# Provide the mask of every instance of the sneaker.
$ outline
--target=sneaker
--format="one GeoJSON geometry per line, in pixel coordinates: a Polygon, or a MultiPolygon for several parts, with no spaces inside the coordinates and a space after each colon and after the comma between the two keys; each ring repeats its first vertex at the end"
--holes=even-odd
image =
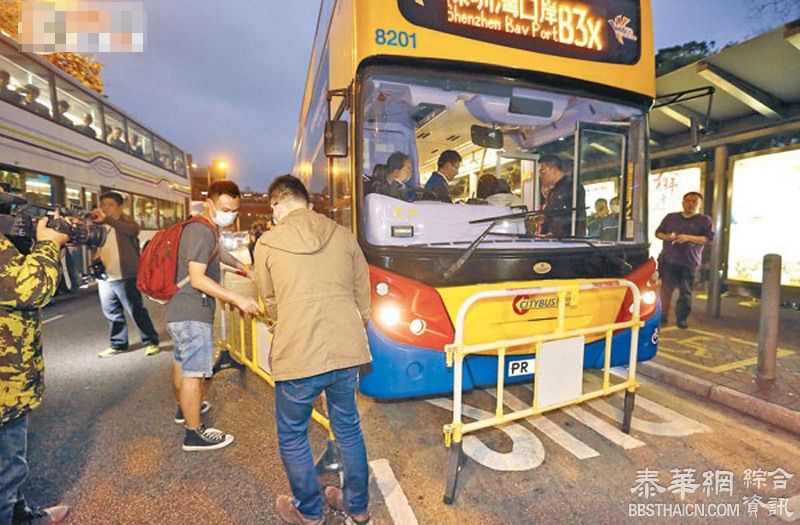
{"type": "Polygon", "coordinates": [[[111,347],[109,347],[102,351],[103,352],[98,353],[98,357],[103,358],[111,357],[112,356],[117,355],[124,352],[124,350],[111,347]]]}
{"type": "Polygon", "coordinates": [[[220,449],[229,445],[234,441],[234,436],[225,433],[215,428],[207,428],[200,426],[199,428],[191,430],[187,428],[182,447],[183,451],[196,451],[220,449]]]}
{"type": "Polygon", "coordinates": [[[13,520],[14,525],[54,525],[63,522],[70,510],[70,506],[59,505],[43,509],[31,509],[21,519],[17,518],[13,520]]]}
{"type": "Polygon", "coordinates": [[[152,356],[160,353],[161,351],[160,347],[156,344],[152,344],[154,345],[149,345],[145,347],[145,352],[146,356],[152,356]]]}
{"type": "Polygon", "coordinates": [[[677,323],[676,323],[679,328],[684,329],[688,328],[689,327],[688,322],[687,320],[678,320],[677,323]]]}
{"type": "Polygon", "coordinates": [[[324,492],[325,498],[329,506],[338,511],[346,513],[356,525],[366,525],[370,523],[370,514],[367,512],[363,514],[352,514],[345,509],[344,502],[343,492],[340,488],[332,486],[326,486],[324,492]]]}
{"type": "Polygon", "coordinates": [[[285,523],[293,525],[324,525],[324,516],[317,519],[307,517],[300,513],[300,512],[294,504],[293,497],[282,495],[276,499],[276,506],[278,514],[285,523]]]}
{"type": "MultiPolygon", "coordinates": [[[[177,424],[185,424],[185,419],[183,415],[182,409],[178,406],[174,421],[177,424]]],[[[210,409],[210,403],[204,400],[201,405],[200,411],[201,415],[206,414],[210,409]]]]}

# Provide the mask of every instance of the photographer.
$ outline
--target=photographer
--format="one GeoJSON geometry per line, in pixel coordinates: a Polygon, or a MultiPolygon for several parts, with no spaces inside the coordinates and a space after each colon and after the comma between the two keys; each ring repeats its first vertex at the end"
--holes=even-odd
{"type": "Polygon", "coordinates": [[[159,353],[159,338],[148,312],[143,303],[142,297],[136,286],[136,277],[139,258],[138,224],[123,214],[122,207],[124,200],[121,194],[111,191],[100,195],[100,208],[92,213],[92,220],[96,223],[105,225],[108,233],[105,243],[99,251],[99,256],[105,267],[107,279],[98,281],[98,290],[103,313],[110,325],[110,346],[97,355],[102,358],[113,356],[128,349],[128,330],[123,308],[131,315],[140,331],[146,355],[150,356],[159,353]]]}
{"type": "Polygon", "coordinates": [[[20,490],[29,472],[26,461],[28,412],[41,404],[44,385],[40,309],[50,301],[56,292],[59,274],[59,249],[66,243],[68,236],[46,227],[47,218],[38,221],[36,229],[36,241],[28,255],[22,255],[6,236],[0,234],[0,324],[4,327],[0,332],[0,525],[23,524],[47,525],[61,522],[69,511],[68,506],[56,506],[41,510],[28,508],[20,490]]]}

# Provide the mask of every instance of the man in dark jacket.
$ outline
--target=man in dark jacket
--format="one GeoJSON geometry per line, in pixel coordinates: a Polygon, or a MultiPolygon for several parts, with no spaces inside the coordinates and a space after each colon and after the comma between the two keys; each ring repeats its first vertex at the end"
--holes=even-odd
{"type": "Polygon", "coordinates": [[[575,218],[575,227],[574,236],[582,237],[586,235],[585,191],[582,185],[578,184],[575,196],[575,202],[573,206],[573,178],[565,174],[561,159],[554,155],[545,155],[539,160],[541,185],[551,187],[547,196],[544,208],[544,220],[540,233],[556,237],[573,237],[573,213],[575,218]]]}
{"type": "Polygon", "coordinates": [[[103,313],[110,325],[110,346],[98,354],[99,358],[110,357],[128,349],[128,329],[123,309],[130,314],[139,329],[148,356],[159,353],[159,336],[143,303],[142,297],[136,286],[136,277],[139,260],[139,246],[138,235],[140,228],[133,220],[124,215],[122,206],[124,199],[119,193],[111,191],[100,195],[100,208],[93,213],[94,222],[104,224],[108,232],[107,240],[98,253],[106,269],[107,279],[98,281],[98,289],[103,313]]]}
{"type": "Polygon", "coordinates": [[[450,194],[449,182],[453,180],[458,173],[462,159],[460,155],[455,151],[451,150],[445,150],[439,157],[437,164],[437,171],[434,172],[425,184],[423,198],[426,200],[435,200],[447,203],[452,203],[452,198],[450,194]]]}
{"type": "Polygon", "coordinates": [[[35,243],[27,256],[22,255],[5,236],[0,235],[0,346],[0,525],[23,523],[42,525],[60,523],[69,511],[69,507],[59,506],[42,509],[29,509],[20,489],[28,475],[28,466],[26,462],[28,413],[40,405],[44,388],[40,309],[50,302],[57,289],[59,270],[59,250],[67,240],[67,236],[46,227],[46,218],[38,223],[35,243]]]}

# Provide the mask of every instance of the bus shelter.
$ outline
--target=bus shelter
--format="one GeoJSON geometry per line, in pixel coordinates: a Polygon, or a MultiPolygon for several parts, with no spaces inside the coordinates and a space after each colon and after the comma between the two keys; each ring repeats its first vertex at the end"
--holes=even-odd
{"type": "MultiPolygon", "coordinates": [[[[650,239],[664,214],[679,209],[682,195],[689,191],[699,191],[705,195],[705,213],[712,215],[717,235],[706,254],[704,277],[707,283],[709,316],[720,317],[721,292],[727,289],[743,289],[758,295],[762,273],[762,257],[769,252],[782,255],[782,301],[800,301],[800,246],[793,239],[797,236],[788,232],[796,221],[793,210],[800,195],[800,19],[660,76],[657,80],[658,95],[713,87],[713,102],[707,119],[708,99],[700,98],[656,108],[650,115],[651,161],[648,194],[650,239]],[[693,121],[701,123],[698,133],[693,131],[693,121]]],[[[661,248],[657,240],[651,249],[655,255],[661,248]]]]}

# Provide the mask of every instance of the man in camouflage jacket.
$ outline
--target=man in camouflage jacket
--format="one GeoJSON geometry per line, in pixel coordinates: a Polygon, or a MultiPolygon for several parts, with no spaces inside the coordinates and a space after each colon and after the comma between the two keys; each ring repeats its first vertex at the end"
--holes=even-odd
{"type": "Polygon", "coordinates": [[[67,240],[67,236],[46,227],[46,219],[42,219],[37,226],[37,241],[28,255],[22,255],[5,236],[0,235],[0,525],[34,524],[39,525],[57,523],[65,517],[69,507],[59,506],[41,510],[28,508],[20,489],[28,474],[26,459],[28,412],[41,404],[44,385],[40,309],[48,303],[56,292],[59,274],[59,250],[67,240]]]}

